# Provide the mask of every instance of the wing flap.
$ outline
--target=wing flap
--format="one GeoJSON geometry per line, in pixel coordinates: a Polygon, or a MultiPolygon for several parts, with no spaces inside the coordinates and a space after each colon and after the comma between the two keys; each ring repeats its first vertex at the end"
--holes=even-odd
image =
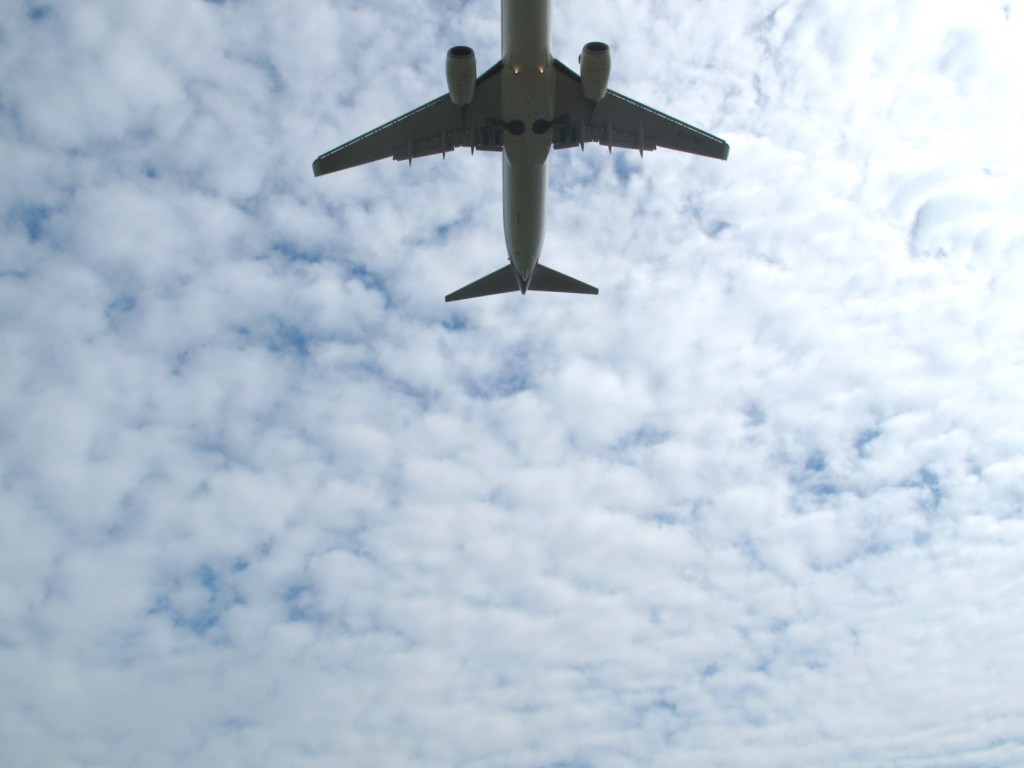
{"type": "Polygon", "coordinates": [[[559,61],[555,59],[557,77],[556,86],[555,123],[553,133],[554,148],[559,149],[581,146],[587,143],[598,143],[603,146],[648,151],[661,147],[723,160],[728,159],[729,145],[720,138],[609,89],[606,96],[595,104],[583,96],[580,76],[559,61]]]}
{"type": "Polygon", "coordinates": [[[500,78],[495,77],[503,65],[499,62],[478,78],[473,102],[465,108],[457,107],[446,94],[323,154],[313,162],[313,172],[316,177],[390,157],[396,160],[405,160],[453,151],[457,148],[470,146],[483,150],[500,150],[502,146],[500,78]]]}

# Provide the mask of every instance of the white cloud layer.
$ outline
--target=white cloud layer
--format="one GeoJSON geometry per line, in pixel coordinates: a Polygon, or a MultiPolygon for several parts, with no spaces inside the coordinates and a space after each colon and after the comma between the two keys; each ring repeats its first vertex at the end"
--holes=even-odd
{"type": "Polygon", "coordinates": [[[600,286],[599,298],[515,294],[445,306],[442,295],[503,263],[498,157],[460,154],[403,165],[385,162],[314,181],[309,166],[315,155],[442,92],[444,48],[467,42],[485,67],[499,55],[499,2],[108,2],[53,4],[13,2],[0,25],[0,473],[0,764],[7,766],[819,766],[1000,766],[1024,763],[1021,589],[1024,585],[1024,314],[1024,166],[1020,138],[1024,60],[1020,3],[684,3],[555,0],[554,53],[569,64],[587,39],[607,39],[615,57],[612,87],[723,136],[733,145],[728,164],[667,153],[570,152],[552,157],[545,263],[600,286]]]}

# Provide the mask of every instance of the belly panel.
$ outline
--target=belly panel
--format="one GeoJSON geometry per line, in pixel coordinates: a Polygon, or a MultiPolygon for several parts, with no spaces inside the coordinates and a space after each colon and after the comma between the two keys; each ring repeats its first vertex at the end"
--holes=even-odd
{"type": "Polygon", "coordinates": [[[502,58],[505,65],[536,66],[547,63],[550,58],[550,25],[551,7],[550,0],[502,0],[502,58]]]}
{"type": "Polygon", "coordinates": [[[524,282],[529,279],[537,263],[543,245],[544,233],[545,201],[547,182],[547,164],[512,164],[506,156],[503,160],[503,200],[506,247],[514,267],[524,282]]]}

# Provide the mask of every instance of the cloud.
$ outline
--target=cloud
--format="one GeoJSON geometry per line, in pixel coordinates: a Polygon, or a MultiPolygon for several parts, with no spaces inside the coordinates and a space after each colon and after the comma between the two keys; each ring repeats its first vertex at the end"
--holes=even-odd
{"type": "Polygon", "coordinates": [[[1024,481],[1020,419],[1021,180],[1018,15],[1012,4],[965,9],[913,2],[827,9],[819,4],[555,5],[554,54],[568,63],[586,40],[607,39],[615,51],[612,87],[728,138],[728,164],[666,153],[568,152],[552,157],[545,263],[600,286],[601,297],[507,296],[445,306],[442,296],[504,261],[496,155],[373,165],[314,181],[308,164],[321,151],[442,93],[444,48],[468,42],[484,66],[500,53],[499,4],[193,3],[69,8],[22,3],[1,30],[0,140],[5,150],[0,309],[0,758],[5,765],[407,764],[604,765],[1002,765],[1021,760],[1017,593],[1024,481]]]}

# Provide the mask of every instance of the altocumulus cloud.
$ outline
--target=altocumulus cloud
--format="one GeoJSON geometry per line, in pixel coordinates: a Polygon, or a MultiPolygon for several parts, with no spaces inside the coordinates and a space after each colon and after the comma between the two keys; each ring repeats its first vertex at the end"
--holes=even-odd
{"type": "Polygon", "coordinates": [[[1018,3],[630,3],[554,0],[554,53],[569,63],[586,40],[607,39],[616,55],[612,87],[726,137],[733,149],[728,164],[677,155],[579,152],[554,156],[545,262],[601,286],[601,297],[505,296],[446,307],[440,297],[503,261],[498,158],[459,154],[403,166],[387,162],[314,181],[308,165],[318,153],[443,92],[444,48],[472,44],[484,67],[499,55],[498,2],[162,2],[12,3],[0,25],[0,328],[0,760],[5,766],[252,765],[740,766],[801,765],[997,766],[1024,762],[1021,592],[1024,496],[1022,293],[1021,9],[1018,3]]]}

